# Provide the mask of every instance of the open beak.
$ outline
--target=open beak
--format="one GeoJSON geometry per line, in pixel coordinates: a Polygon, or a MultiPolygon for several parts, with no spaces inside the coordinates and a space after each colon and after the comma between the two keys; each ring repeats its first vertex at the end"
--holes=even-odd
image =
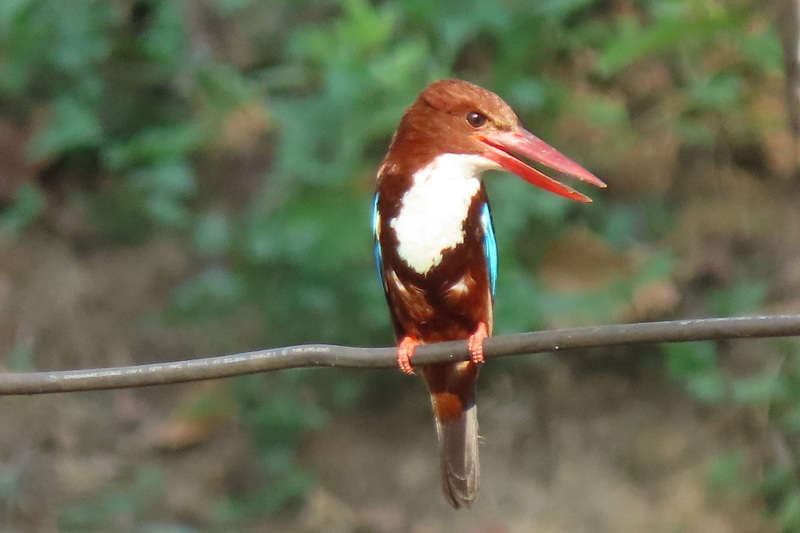
{"type": "Polygon", "coordinates": [[[498,131],[474,134],[473,138],[485,145],[487,149],[483,156],[538,187],[573,200],[587,203],[592,201],[589,197],[551,178],[524,162],[520,156],[541,164],[561,173],[574,177],[598,187],[605,188],[606,184],[588,171],[522,127],[512,131],[498,131]]]}

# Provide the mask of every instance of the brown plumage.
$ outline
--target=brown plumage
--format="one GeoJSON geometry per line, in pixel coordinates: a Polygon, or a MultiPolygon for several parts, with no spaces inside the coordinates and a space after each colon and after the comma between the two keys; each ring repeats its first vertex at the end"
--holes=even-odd
{"type": "MultiPolygon", "coordinates": [[[[420,344],[452,340],[468,339],[483,322],[491,335],[492,315],[492,299],[488,269],[483,249],[483,233],[477,222],[477,214],[467,216],[465,244],[445,252],[439,265],[424,275],[414,271],[398,256],[396,238],[393,231],[381,231],[380,245],[383,250],[383,272],[385,290],[397,342],[410,337],[420,344]],[[453,290],[453,285],[459,280],[464,280],[464,289],[453,290]]],[[[430,392],[440,450],[443,490],[450,504],[457,508],[470,505],[477,493],[479,478],[478,455],[478,430],[475,403],[475,384],[478,373],[478,363],[468,362],[425,366],[422,370],[422,376],[430,392]]],[[[470,209],[470,213],[480,208],[485,200],[483,189],[470,209]]],[[[392,218],[391,214],[381,216],[382,223],[392,218]]]]}
{"type": "Polygon", "coordinates": [[[598,179],[523,129],[515,113],[498,95],[467,82],[456,80],[443,80],[429,85],[405,112],[378,173],[374,225],[379,266],[398,346],[398,364],[405,372],[412,372],[410,362],[415,345],[435,342],[468,339],[471,361],[423,366],[421,374],[430,392],[439,445],[443,490],[448,502],[455,508],[471,506],[479,487],[478,427],[475,403],[475,385],[482,356],[483,339],[492,334],[494,244],[485,190],[479,179],[484,170],[505,168],[546,189],[577,200],[588,201],[586,197],[536,171],[518,158],[516,152],[596,185],[604,185],[598,179]]]}

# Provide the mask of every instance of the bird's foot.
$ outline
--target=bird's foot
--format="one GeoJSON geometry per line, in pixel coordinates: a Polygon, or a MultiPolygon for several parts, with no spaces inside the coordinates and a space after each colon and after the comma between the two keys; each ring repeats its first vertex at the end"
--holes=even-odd
{"type": "Polygon", "coordinates": [[[475,364],[483,364],[485,361],[483,349],[484,340],[489,337],[487,325],[483,322],[480,322],[476,330],[468,339],[468,347],[471,361],[475,364]]]}
{"type": "Polygon", "coordinates": [[[411,365],[411,358],[413,357],[415,349],[419,344],[417,340],[409,336],[405,336],[398,346],[397,353],[397,362],[400,370],[407,374],[414,374],[414,371],[411,365]]]}

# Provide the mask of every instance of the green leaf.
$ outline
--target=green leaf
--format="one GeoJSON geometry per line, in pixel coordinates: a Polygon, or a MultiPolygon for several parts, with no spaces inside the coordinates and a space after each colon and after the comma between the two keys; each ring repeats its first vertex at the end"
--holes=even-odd
{"type": "Polygon", "coordinates": [[[204,132],[198,123],[182,123],[169,126],[147,129],[134,136],[127,141],[110,147],[104,154],[106,163],[111,168],[117,170],[143,165],[159,164],[164,160],[177,160],[185,157],[199,146],[204,137],[204,132]]]}
{"type": "Polygon", "coordinates": [[[373,4],[365,0],[344,0],[344,17],[340,22],[337,33],[342,42],[349,43],[361,49],[369,49],[380,46],[386,43],[390,37],[396,18],[395,12],[389,5],[373,4]]]}
{"type": "Polygon", "coordinates": [[[308,195],[301,199],[287,203],[279,210],[253,220],[248,236],[248,255],[256,261],[288,261],[301,266],[308,272],[344,271],[371,254],[368,223],[369,199],[364,196],[354,196],[341,193],[324,197],[308,195]]]}
{"type": "Polygon", "coordinates": [[[629,124],[629,117],[627,109],[623,101],[608,99],[592,98],[588,103],[586,111],[586,118],[589,122],[606,127],[614,127],[618,128],[629,124]]]}
{"type": "Polygon", "coordinates": [[[233,109],[254,100],[256,94],[253,88],[246,78],[231,65],[220,63],[216,63],[206,66],[198,72],[198,82],[216,109],[223,111],[233,109]]]}
{"type": "Polygon", "coordinates": [[[710,467],[708,476],[711,487],[717,490],[721,490],[735,488],[741,481],[745,460],[741,452],[730,452],[724,453],[715,458],[710,467]]]}
{"type": "Polygon", "coordinates": [[[57,41],[51,50],[51,58],[55,66],[67,73],[78,75],[82,73],[89,73],[91,68],[111,53],[111,39],[115,14],[115,7],[106,3],[89,0],[73,0],[68,10],[60,10],[54,18],[54,30],[57,41]]]}
{"type": "Polygon", "coordinates": [[[638,205],[634,206],[621,203],[617,203],[606,207],[605,227],[601,231],[606,240],[614,246],[621,249],[635,242],[638,238],[642,238],[642,226],[641,222],[642,216],[641,209],[638,205]]]}
{"type": "Polygon", "coordinates": [[[672,379],[683,380],[699,375],[715,371],[717,366],[716,351],[716,344],[710,340],[700,342],[674,343],[663,346],[667,356],[667,369],[672,379]]]}
{"type": "Polygon", "coordinates": [[[172,307],[169,314],[172,318],[202,320],[214,317],[224,312],[228,312],[241,302],[244,287],[238,275],[220,267],[214,267],[206,270],[178,287],[173,294],[172,307]]]}
{"type": "Polygon", "coordinates": [[[29,9],[34,4],[34,0],[6,0],[0,3],[0,36],[5,36],[10,31],[13,24],[18,24],[19,22],[18,18],[24,15],[25,11],[29,9]]]}
{"type": "MultiPolygon", "coordinates": [[[[20,335],[15,341],[6,357],[6,368],[11,371],[16,372],[33,372],[36,370],[33,358],[34,339],[32,337],[28,338],[24,335],[20,335]]],[[[1,495],[3,490],[0,490],[1,495]]]]}
{"type": "Polygon", "coordinates": [[[781,523],[785,531],[796,531],[800,530],[800,493],[795,489],[788,495],[782,504],[779,514],[781,523]]]}
{"type": "Polygon", "coordinates": [[[709,303],[714,313],[718,316],[734,316],[747,314],[757,310],[764,302],[769,290],[768,284],[764,281],[746,280],[742,280],[732,287],[714,291],[709,298],[709,303]]]}
{"type": "Polygon", "coordinates": [[[594,4],[596,0],[548,0],[537,5],[537,10],[540,14],[558,19],[559,21],[563,21],[569,17],[574,15],[594,4]]]}
{"type": "Polygon", "coordinates": [[[604,76],[610,76],[618,72],[640,58],[658,53],[675,49],[680,45],[695,42],[707,42],[713,39],[720,31],[731,28],[737,19],[721,10],[714,10],[688,15],[688,2],[681,11],[664,12],[659,19],[647,26],[641,26],[630,18],[622,19],[616,37],[610,41],[598,60],[598,70],[604,76]]]}
{"type": "Polygon", "coordinates": [[[637,275],[638,280],[645,282],[669,279],[674,273],[679,261],[675,252],[671,250],[666,249],[664,250],[659,250],[651,254],[641,268],[637,275]]]}
{"type": "Polygon", "coordinates": [[[181,2],[159,1],[154,1],[149,4],[153,11],[150,22],[145,32],[140,38],[145,52],[152,61],[168,65],[180,63],[186,59],[186,52],[185,48],[187,31],[184,27],[183,8],[181,2]]]}
{"type": "Polygon", "coordinates": [[[714,145],[717,137],[715,131],[707,124],[700,119],[692,117],[684,117],[678,118],[678,122],[675,125],[675,129],[683,140],[688,144],[693,146],[710,147],[714,145]]]}
{"type": "Polygon", "coordinates": [[[190,164],[184,159],[173,159],[159,162],[153,165],[135,169],[130,174],[131,181],[139,188],[149,194],[160,196],[180,197],[181,198],[191,196],[195,191],[196,187],[194,173],[190,164]]]}
{"type": "Polygon", "coordinates": [[[17,189],[14,203],[0,214],[0,230],[13,234],[20,231],[37,220],[43,210],[45,203],[44,197],[38,187],[30,184],[24,184],[17,189]]]}
{"type": "Polygon", "coordinates": [[[795,483],[795,469],[790,465],[780,466],[772,465],[765,470],[761,483],[760,490],[766,497],[774,499],[779,498],[787,493],[795,483]]]}
{"type": "Polygon", "coordinates": [[[745,56],[749,58],[750,62],[759,68],[767,71],[778,72],[782,72],[784,68],[784,54],[775,25],[767,25],[763,30],[757,33],[744,32],[734,41],[738,46],[745,56]]]}
{"type": "Polygon", "coordinates": [[[144,206],[149,219],[158,224],[168,227],[178,228],[185,227],[189,220],[189,212],[180,200],[170,197],[158,195],[154,195],[145,199],[144,206]]]}
{"type": "Polygon", "coordinates": [[[532,112],[533,111],[541,111],[547,103],[548,87],[541,79],[530,77],[515,78],[515,80],[508,89],[508,100],[516,110],[532,112]]]}
{"type": "Polygon", "coordinates": [[[46,126],[33,138],[29,147],[29,155],[34,159],[43,159],[59,155],[75,149],[98,146],[101,138],[101,128],[93,107],[87,103],[68,96],[64,96],[56,100],[53,106],[51,117],[46,126]]]}
{"type": "Polygon", "coordinates": [[[715,372],[693,376],[686,383],[687,389],[700,400],[707,403],[718,403],[725,399],[726,395],[726,391],[725,382],[722,376],[715,372]]]}
{"type": "Polygon", "coordinates": [[[134,187],[142,193],[146,212],[153,221],[168,226],[178,227],[188,223],[189,215],[186,205],[186,200],[195,193],[196,186],[194,173],[189,163],[185,160],[168,160],[149,166],[139,168],[131,172],[130,180],[134,187]]]}
{"type": "Polygon", "coordinates": [[[734,400],[741,404],[748,405],[768,405],[775,401],[779,401],[788,399],[788,385],[784,376],[769,374],[737,379],[732,381],[732,390],[734,400]]]}
{"type": "Polygon", "coordinates": [[[194,237],[195,247],[199,253],[210,256],[223,254],[227,252],[231,243],[231,230],[227,216],[220,213],[211,212],[205,214],[196,224],[194,237]]]}
{"type": "Polygon", "coordinates": [[[694,84],[690,87],[690,95],[693,105],[699,109],[711,111],[724,111],[732,109],[741,104],[741,95],[743,83],[741,77],[731,74],[721,74],[719,75],[695,80],[694,84]]]}

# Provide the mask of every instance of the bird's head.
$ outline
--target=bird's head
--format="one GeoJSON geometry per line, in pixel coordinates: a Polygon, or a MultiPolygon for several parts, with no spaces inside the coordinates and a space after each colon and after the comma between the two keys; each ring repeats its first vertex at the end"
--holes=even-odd
{"type": "Polygon", "coordinates": [[[508,104],[494,93],[473,84],[460,80],[446,79],[431,84],[422,91],[416,101],[406,111],[396,133],[385,162],[398,168],[406,164],[412,170],[426,165],[439,155],[448,153],[479,156],[478,170],[505,169],[544,189],[577,201],[590,202],[588,197],[547,176],[527,163],[526,159],[599,187],[607,186],[600,179],[523,128],[518,117],[508,104]]]}

